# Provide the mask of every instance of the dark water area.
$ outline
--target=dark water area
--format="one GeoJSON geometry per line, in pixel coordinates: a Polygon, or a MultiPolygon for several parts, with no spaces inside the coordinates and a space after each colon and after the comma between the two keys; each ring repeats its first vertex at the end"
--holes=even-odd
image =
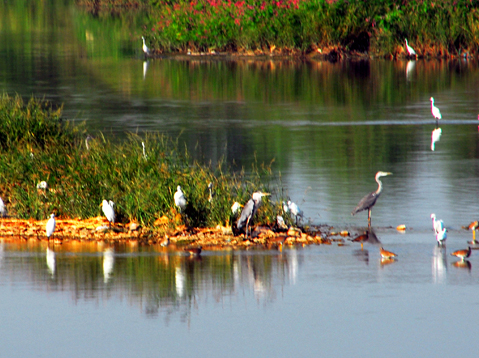
{"type": "Polygon", "coordinates": [[[64,105],[64,117],[85,123],[92,136],[101,133],[118,141],[128,132],[154,131],[168,134],[185,144],[194,159],[213,164],[223,159],[235,169],[250,170],[253,163],[271,163],[274,174],[271,184],[273,201],[288,196],[304,210],[306,222],[361,230],[367,224],[367,213],[350,214],[363,195],[377,188],[373,175],[380,170],[394,173],[383,179],[384,191],[373,210],[372,222],[381,244],[399,255],[398,260],[387,265],[379,261],[379,245],[315,246],[272,251],[205,253],[199,262],[152,248],[115,247],[106,255],[107,247],[55,248],[55,269],[50,268],[45,244],[1,244],[0,258],[1,324],[0,340],[6,356],[116,356],[121,355],[266,356],[410,356],[455,355],[460,344],[462,354],[476,354],[475,330],[479,292],[476,251],[466,265],[458,265],[449,252],[467,247],[472,234],[461,227],[478,218],[479,162],[479,67],[477,61],[385,61],[377,58],[367,61],[313,62],[289,59],[169,57],[144,61],[141,52],[141,12],[115,17],[93,17],[69,2],[19,2],[0,3],[0,91],[28,98],[33,95],[64,105]],[[443,219],[448,230],[447,250],[437,251],[430,216],[431,212],[443,219]],[[430,96],[442,113],[440,140],[431,148],[432,132],[436,126],[430,107],[430,96]],[[402,223],[409,228],[403,235],[393,228],[402,223]]]}

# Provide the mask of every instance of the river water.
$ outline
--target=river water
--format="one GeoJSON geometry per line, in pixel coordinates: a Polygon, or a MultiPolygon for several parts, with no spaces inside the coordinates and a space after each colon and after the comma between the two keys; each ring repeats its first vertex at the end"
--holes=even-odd
{"type": "Polygon", "coordinates": [[[466,248],[472,234],[461,227],[478,218],[479,129],[479,67],[477,61],[453,60],[386,61],[382,60],[326,62],[272,59],[169,57],[145,61],[141,53],[141,13],[120,17],[93,16],[66,2],[6,2],[0,5],[0,90],[27,98],[33,95],[64,105],[64,117],[85,123],[93,136],[100,131],[112,138],[121,138],[126,132],[158,131],[178,138],[198,160],[214,163],[224,158],[234,169],[251,168],[252,163],[271,163],[274,174],[271,185],[274,198],[289,197],[303,208],[306,221],[360,231],[367,223],[367,213],[349,214],[364,194],[377,188],[373,175],[380,170],[394,172],[383,179],[384,192],[373,210],[373,226],[382,245],[400,255],[397,261],[386,265],[379,260],[378,245],[321,246],[287,249],[283,251],[205,252],[200,261],[155,248],[122,246],[51,247],[47,253],[45,243],[2,241],[0,255],[1,328],[0,339],[4,356],[124,356],[128,355],[259,356],[406,356],[455,355],[459,347],[462,354],[475,355],[479,346],[474,339],[479,300],[477,254],[473,253],[467,266],[457,267],[450,251],[466,248]],[[430,216],[433,212],[447,224],[448,238],[446,251],[436,249],[430,216]],[[431,151],[431,134],[436,125],[429,108],[431,95],[442,112],[442,136],[431,151]],[[409,229],[401,234],[393,228],[404,223],[409,229]]]}

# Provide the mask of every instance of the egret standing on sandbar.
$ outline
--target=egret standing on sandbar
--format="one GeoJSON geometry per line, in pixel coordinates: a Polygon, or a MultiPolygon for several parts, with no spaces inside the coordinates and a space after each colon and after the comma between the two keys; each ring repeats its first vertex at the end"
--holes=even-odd
{"type": "Polygon", "coordinates": [[[112,222],[114,225],[115,219],[114,202],[112,201],[103,200],[101,206],[102,204],[102,210],[104,214],[109,222],[109,228],[111,229],[112,222]]]}
{"type": "Polygon", "coordinates": [[[142,37],[143,42],[142,49],[143,51],[146,56],[150,55],[150,51],[145,42],[145,40],[143,36],[142,37]]]}
{"type": "Polygon", "coordinates": [[[375,191],[370,193],[363,197],[356,207],[352,212],[352,215],[355,215],[356,213],[368,209],[368,227],[371,227],[371,209],[375,204],[382,191],[382,182],[378,179],[383,176],[392,175],[392,172],[384,172],[380,171],[376,173],[375,179],[378,184],[378,189],[375,191]]]}
{"type": "Polygon", "coordinates": [[[298,223],[298,216],[302,218],[303,218],[303,214],[302,210],[298,207],[298,205],[290,200],[289,200],[287,204],[289,209],[294,216],[296,221],[296,226],[298,223]]]}
{"type": "Polygon", "coordinates": [[[416,57],[416,53],[414,49],[410,46],[409,47],[407,39],[405,39],[406,47],[408,54],[411,57],[416,57]]]}
{"type": "Polygon", "coordinates": [[[1,197],[0,198],[0,217],[6,217],[7,215],[7,210],[3,201],[1,197]]]}
{"type": "Polygon", "coordinates": [[[240,229],[246,225],[245,238],[247,238],[248,234],[248,230],[249,224],[252,218],[255,214],[262,201],[262,197],[270,195],[269,193],[257,192],[252,194],[252,198],[246,203],[237,222],[237,228],[240,229]]]}
{"type": "Polygon", "coordinates": [[[174,199],[175,205],[181,210],[179,211],[184,211],[187,203],[183,191],[182,193],[181,187],[179,184],[177,187],[177,190],[174,195],[174,199]]]}
{"type": "Polygon", "coordinates": [[[55,216],[52,212],[51,216],[46,225],[46,233],[48,240],[52,236],[55,230],[56,224],[55,216]]]}
{"type": "Polygon", "coordinates": [[[442,116],[440,110],[434,104],[434,98],[432,97],[430,98],[431,106],[431,110],[432,114],[436,120],[437,122],[440,119],[442,119],[442,116]]]}

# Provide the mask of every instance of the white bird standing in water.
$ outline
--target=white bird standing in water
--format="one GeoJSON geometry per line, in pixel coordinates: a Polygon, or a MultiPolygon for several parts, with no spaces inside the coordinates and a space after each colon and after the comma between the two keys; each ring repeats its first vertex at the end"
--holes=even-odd
{"type": "Polygon", "coordinates": [[[410,46],[409,45],[407,39],[405,39],[406,47],[407,51],[409,55],[410,56],[412,57],[416,57],[416,53],[414,49],[410,46]]]}
{"type": "Polygon", "coordinates": [[[246,203],[237,222],[237,228],[240,229],[246,225],[245,238],[247,238],[248,234],[249,223],[256,212],[261,203],[262,197],[270,195],[269,193],[257,192],[252,194],[252,198],[246,203]]]}
{"type": "Polygon", "coordinates": [[[442,246],[445,242],[447,238],[447,231],[445,227],[444,226],[443,220],[436,220],[436,215],[432,212],[431,217],[433,224],[433,228],[436,236],[436,240],[437,240],[439,246],[442,246]]]}
{"type": "Polygon", "coordinates": [[[183,192],[180,185],[178,185],[177,188],[177,190],[174,195],[174,199],[175,205],[181,210],[179,211],[184,211],[187,203],[183,192]]]}
{"type": "Polygon", "coordinates": [[[6,217],[7,215],[7,210],[3,201],[1,197],[0,198],[0,217],[6,217]]]}
{"type": "Polygon", "coordinates": [[[46,225],[46,233],[48,240],[52,236],[55,230],[56,224],[55,216],[52,212],[51,216],[46,225]]]}
{"type": "Polygon", "coordinates": [[[142,37],[143,42],[142,49],[145,55],[149,55],[150,53],[150,51],[145,42],[145,40],[143,36],[142,37]]]}
{"type": "Polygon", "coordinates": [[[104,214],[109,222],[109,228],[111,229],[112,222],[114,225],[115,219],[114,202],[112,201],[103,200],[101,206],[102,204],[102,210],[104,214]]]}
{"type": "Polygon", "coordinates": [[[439,246],[443,246],[444,245],[447,238],[447,232],[446,228],[443,228],[442,230],[436,233],[436,239],[439,246]]]}
{"type": "Polygon", "coordinates": [[[288,207],[292,214],[293,215],[295,216],[296,224],[297,225],[298,220],[298,216],[302,218],[303,217],[303,213],[301,209],[299,208],[297,204],[289,200],[287,204],[288,204],[288,207]]]}
{"type": "Polygon", "coordinates": [[[443,118],[442,117],[440,110],[434,104],[434,98],[432,97],[430,98],[431,106],[431,110],[432,114],[436,120],[436,121],[443,118]]]}

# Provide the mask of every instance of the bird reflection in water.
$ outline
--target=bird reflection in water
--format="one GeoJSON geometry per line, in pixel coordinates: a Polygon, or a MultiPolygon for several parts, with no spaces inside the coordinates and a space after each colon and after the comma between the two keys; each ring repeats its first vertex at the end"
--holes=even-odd
{"type": "Polygon", "coordinates": [[[357,258],[358,260],[366,263],[367,266],[369,263],[369,251],[367,250],[363,250],[362,247],[359,251],[359,249],[353,251],[353,256],[357,258]]]}
{"type": "Polygon", "coordinates": [[[447,259],[446,250],[445,246],[434,246],[433,252],[432,265],[432,274],[434,283],[443,283],[445,282],[447,267],[447,259]]]}
{"type": "Polygon", "coordinates": [[[104,283],[107,283],[111,277],[113,271],[114,263],[114,255],[113,257],[114,252],[113,248],[109,248],[104,251],[103,256],[103,265],[104,283]]]}
{"type": "Polygon", "coordinates": [[[397,260],[393,258],[381,258],[380,260],[380,264],[381,266],[385,266],[396,262],[397,260]]]}
{"type": "Polygon", "coordinates": [[[432,131],[431,138],[431,151],[435,151],[435,143],[439,141],[442,134],[442,129],[440,128],[436,128],[432,131]]]}
{"type": "Polygon", "coordinates": [[[148,68],[149,63],[147,62],[149,61],[143,61],[143,80],[145,80],[148,68]]]}
{"type": "Polygon", "coordinates": [[[46,260],[47,266],[49,271],[53,278],[55,271],[56,263],[55,256],[55,252],[47,247],[46,252],[46,260]]]}
{"type": "Polygon", "coordinates": [[[452,265],[458,268],[468,269],[466,270],[471,271],[472,266],[470,262],[471,261],[465,260],[462,260],[452,263],[452,265]]]}
{"type": "Polygon", "coordinates": [[[406,79],[409,80],[411,80],[410,79],[412,72],[415,67],[416,61],[408,61],[406,67],[406,79]]]}

